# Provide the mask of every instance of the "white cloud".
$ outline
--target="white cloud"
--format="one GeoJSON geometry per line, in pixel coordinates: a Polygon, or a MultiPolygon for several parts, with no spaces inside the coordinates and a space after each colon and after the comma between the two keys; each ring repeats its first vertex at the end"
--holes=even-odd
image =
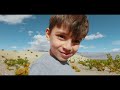
{"type": "Polygon", "coordinates": [[[120,48],[116,48],[112,49],[113,52],[117,52],[120,51],[120,48]]]}
{"type": "MultiPolygon", "coordinates": [[[[28,48],[26,49],[29,49],[39,51],[48,51],[50,48],[49,41],[47,40],[45,35],[42,35],[38,34],[34,36],[33,37],[33,41],[32,42],[28,42],[28,44],[32,45],[28,48]]],[[[88,46],[80,45],[80,48],[87,49],[94,48],[96,47],[92,45],[87,47],[88,46]]]]}
{"type": "Polygon", "coordinates": [[[87,49],[88,47],[81,45],[80,44],[80,48],[87,49]]]}
{"type": "Polygon", "coordinates": [[[31,36],[33,32],[34,31],[28,31],[28,35],[31,36]]]}
{"type": "Polygon", "coordinates": [[[40,35],[40,32],[38,31],[35,32],[40,35]]]}
{"type": "Polygon", "coordinates": [[[106,50],[106,48],[102,48],[105,50],[106,50]]]}
{"type": "Polygon", "coordinates": [[[113,41],[112,44],[115,45],[120,45],[120,40],[115,40],[117,41],[113,41]]]}
{"type": "Polygon", "coordinates": [[[0,15],[0,22],[4,22],[10,24],[17,24],[22,23],[24,19],[32,17],[32,15],[0,15]]]}
{"type": "Polygon", "coordinates": [[[24,32],[25,31],[25,27],[21,27],[19,31],[17,32],[24,32]]]}
{"type": "Polygon", "coordinates": [[[14,46],[11,46],[11,48],[16,49],[18,47],[14,46]]]}
{"type": "Polygon", "coordinates": [[[49,42],[47,40],[45,35],[41,36],[43,35],[36,35],[33,37],[33,41],[32,42],[28,42],[29,45],[30,43],[31,47],[28,49],[39,51],[48,51],[50,47],[49,42]]]}
{"type": "Polygon", "coordinates": [[[91,48],[95,48],[95,46],[89,46],[89,47],[82,45],[80,45],[80,48],[86,49],[91,48]]]}
{"type": "Polygon", "coordinates": [[[89,46],[89,48],[95,48],[95,46],[89,46]]]}
{"type": "Polygon", "coordinates": [[[91,40],[95,39],[102,38],[105,36],[98,32],[96,34],[92,34],[85,37],[85,40],[91,40]]]}

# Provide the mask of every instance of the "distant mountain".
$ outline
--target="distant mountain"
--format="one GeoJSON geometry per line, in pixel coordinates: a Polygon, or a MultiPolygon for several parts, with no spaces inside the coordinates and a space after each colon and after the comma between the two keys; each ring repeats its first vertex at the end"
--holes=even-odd
{"type": "Polygon", "coordinates": [[[110,53],[112,55],[113,59],[114,59],[116,55],[120,55],[120,52],[80,52],[82,53],[78,53],[81,55],[88,58],[95,59],[107,59],[107,55],[106,54],[110,53]]]}

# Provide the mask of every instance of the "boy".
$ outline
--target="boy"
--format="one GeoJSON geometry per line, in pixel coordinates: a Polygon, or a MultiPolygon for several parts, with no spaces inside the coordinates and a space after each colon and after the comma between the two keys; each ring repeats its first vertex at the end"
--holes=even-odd
{"type": "Polygon", "coordinates": [[[32,65],[30,68],[30,75],[74,75],[75,73],[75,72],[69,65],[67,61],[68,59],[69,58],[74,55],[77,51],[79,47],[80,43],[85,36],[87,35],[88,31],[88,23],[87,16],[83,15],[54,15],[50,17],[49,28],[46,29],[46,37],[50,42],[50,48],[49,53],[45,54],[33,64],[32,65]]]}

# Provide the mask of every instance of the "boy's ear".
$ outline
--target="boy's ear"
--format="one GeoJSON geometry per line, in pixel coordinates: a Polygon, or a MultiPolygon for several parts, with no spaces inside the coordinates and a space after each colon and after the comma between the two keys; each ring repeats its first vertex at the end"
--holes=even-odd
{"type": "Polygon", "coordinates": [[[46,36],[47,40],[50,40],[50,29],[48,27],[46,30],[46,36]]]}

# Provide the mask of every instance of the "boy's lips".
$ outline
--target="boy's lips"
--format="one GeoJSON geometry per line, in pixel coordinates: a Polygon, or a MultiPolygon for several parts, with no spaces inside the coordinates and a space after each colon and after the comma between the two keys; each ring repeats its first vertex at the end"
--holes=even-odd
{"type": "Polygon", "coordinates": [[[60,52],[63,58],[67,59],[73,55],[72,53],[68,53],[60,52]]]}

